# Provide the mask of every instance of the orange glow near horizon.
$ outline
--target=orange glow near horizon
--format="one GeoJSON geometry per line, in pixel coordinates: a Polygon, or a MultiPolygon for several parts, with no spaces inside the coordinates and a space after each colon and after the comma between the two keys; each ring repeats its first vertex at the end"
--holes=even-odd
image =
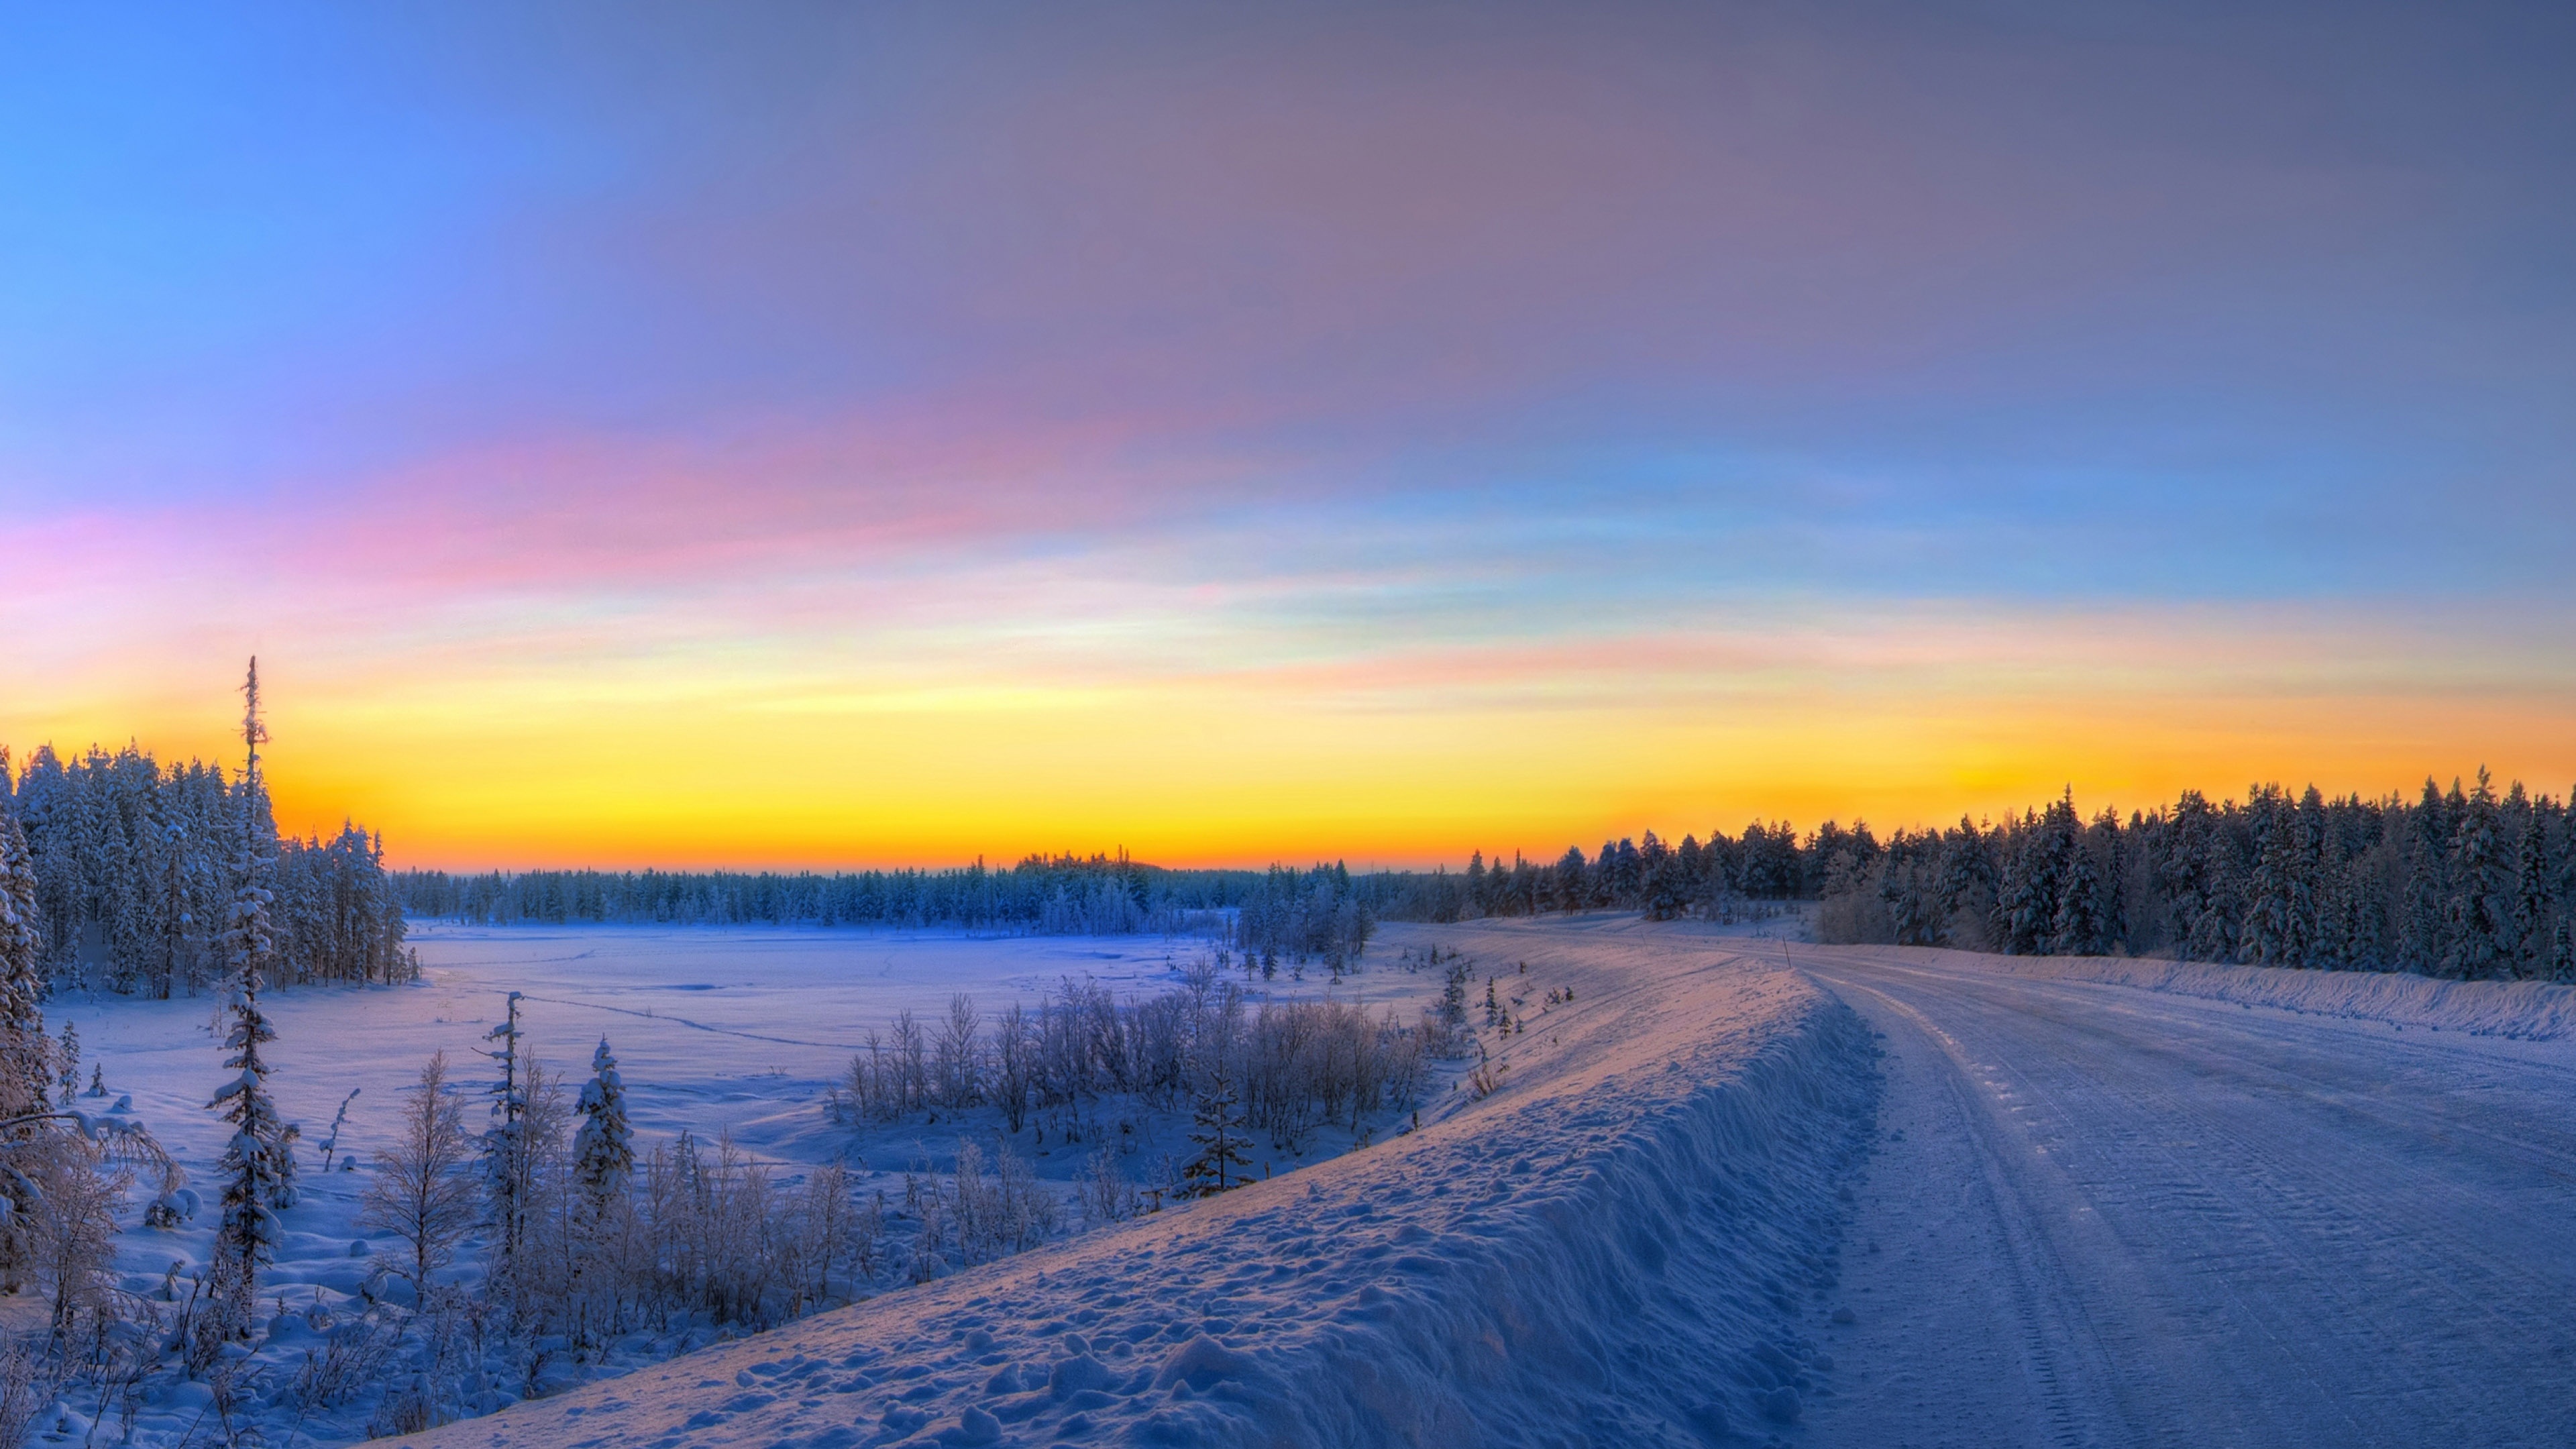
{"type": "MultiPolygon", "coordinates": [[[[960,672],[910,685],[866,675],[786,681],[745,666],[680,676],[651,664],[315,677],[288,654],[262,660],[275,740],[265,756],[284,828],[327,832],[348,817],[384,832],[395,865],[441,868],[845,868],[1012,860],[1031,851],[1109,851],[1175,867],[1344,858],[1355,866],[1461,866],[1471,850],[1543,858],[1651,828],[1672,839],[1764,818],[1916,827],[2022,810],[2071,786],[2084,810],[2152,808],[2185,787],[2234,796],[2255,780],[2380,795],[2488,767],[2556,794],[2576,772],[2568,695],[2503,687],[2491,676],[2437,691],[2386,688],[2403,643],[2375,662],[2340,632],[2291,617],[2266,626],[2126,612],[2035,627],[2000,618],[1849,627],[1737,640],[1608,640],[1588,649],[1481,649],[1384,656],[1362,665],[1081,680],[960,672]],[[2345,672],[2297,678],[2240,664],[2265,657],[2343,658],[2345,672]]],[[[163,757],[234,757],[225,684],[207,671],[183,689],[0,716],[21,760],[32,743],[138,742],[163,757]]]]}

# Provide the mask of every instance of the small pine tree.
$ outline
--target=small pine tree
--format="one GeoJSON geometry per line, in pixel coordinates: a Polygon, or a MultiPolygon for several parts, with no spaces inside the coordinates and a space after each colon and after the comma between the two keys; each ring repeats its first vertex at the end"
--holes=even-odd
{"type": "Polygon", "coordinates": [[[1454,1031],[1463,1028],[1466,1022],[1466,987],[1469,976],[1465,963],[1453,956],[1444,976],[1444,987],[1437,1012],[1438,1018],[1444,1026],[1454,1031]]]}
{"type": "Polygon", "coordinates": [[[82,1058],[76,1023],[67,1018],[62,1027],[57,1054],[59,1106],[71,1107],[77,1099],[79,1089],[78,1070],[82,1058]]]}
{"type": "Polygon", "coordinates": [[[1230,1080],[1220,1071],[1194,1103],[1194,1128],[1188,1138],[1199,1149],[1183,1170],[1181,1188],[1184,1196],[1205,1197],[1226,1191],[1241,1184],[1249,1165],[1243,1150],[1248,1144],[1238,1106],[1238,1099],[1230,1080]]]}
{"type": "Polygon", "coordinates": [[[500,1049],[484,1053],[500,1065],[502,1078],[491,1087],[493,1124],[481,1138],[488,1222],[493,1234],[491,1244],[498,1268],[513,1264],[525,1242],[531,1211],[533,1164],[527,1148],[525,1121],[528,1109],[528,1084],[520,1050],[519,1003],[523,996],[514,990],[507,995],[505,1021],[487,1034],[486,1040],[501,1042],[500,1049]]]}
{"type": "Polygon", "coordinates": [[[634,1164],[632,1134],[627,1115],[622,1080],[607,1040],[603,1037],[593,1057],[594,1076],[581,1091],[577,1109],[584,1119],[575,1139],[575,1180],[584,1212],[593,1224],[605,1216],[610,1203],[626,1192],[634,1164]]]}

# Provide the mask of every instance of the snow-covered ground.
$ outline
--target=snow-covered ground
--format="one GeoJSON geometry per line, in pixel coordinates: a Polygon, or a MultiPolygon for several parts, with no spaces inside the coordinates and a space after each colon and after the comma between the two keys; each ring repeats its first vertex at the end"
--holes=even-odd
{"type": "MultiPolygon", "coordinates": [[[[1155,937],[1045,938],[759,928],[429,928],[415,930],[425,977],[409,987],[275,991],[263,1000],[277,1031],[269,1085],[286,1119],[302,1124],[303,1201],[282,1216],[288,1235],[279,1263],[262,1275],[263,1308],[322,1309],[346,1319],[391,1241],[358,1225],[365,1171],[322,1171],[320,1147],[353,1088],[333,1164],[366,1163],[395,1126],[402,1097],[433,1050],[449,1053],[452,1081],[478,1091],[492,1070],[476,1052],[516,989],[530,1048],[577,1089],[602,1034],[614,1041],[640,1146],[688,1131],[709,1142],[723,1132],[789,1182],[827,1160],[851,1165],[860,1195],[886,1188],[899,1202],[906,1171],[947,1172],[963,1133],[992,1145],[999,1114],[852,1126],[827,1111],[826,1098],[869,1028],[882,1029],[903,1009],[934,1020],[963,992],[987,1015],[1085,977],[1128,999],[1166,991],[1208,943],[1155,937]]],[[[229,1130],[205,1105],[222,1073],[211,998],[163,1002],[69,996],[48,1002],[48,1025],[76,1024],[83,1052],[82,1084],[100,1067],[108,1095],[79,1103],[87,1111],[129,1106],[209,1193],[209,1206],[176,1232],[139,1226],[146,1190],[130,1204],[116,1262],[126,1289],[154,1301],[184,1296],[206,1256],[216,1218],[209,1178],[229,1130]]],[[[1404,969],[1393,947],[1372,953],[1370,968],[1336,985],[1316,970],[1247,985],[1281,998],[1333,995],[1412,1020],[1441,987],[1436,972],[1404,969]]],[[[136,1423],[136,1443],[204,1442],[210,1427],[202,1385],[151,1388],[136,1423]]],[[[1069,1200],[1091,1149],[1022,1133],[1014,1143],[1038,1176],[1069,1200]]],[[[1163,1150],[1187,1151],[1184,1119],[1129,1107],[1135,1176],[1163,1150]]],[[[1327,1124],[1294,1157],[1256,1134],[1254,1168],[1282,1172],[1350,1146],[1352,1133],[1327,1124]]],[[[297,1329],[261,1346],[262,1393],[280,1390],[314,1339],[297,1329]]],[[[301,1415],[297,1443],[350,1439],[365,1426],[363,1402],[344,1414],[301,1415]]],[[[75,1390],[53,1424],[74,1443],[87,1439],[102,1406],[75,1390]]],[[[704,1326],[673,1341],[632,1347],[623,1362],[718,1336],[704,1326]]],[[[468,1112],[469,1130],[485,1125],[479,1105],[468,1112]]]]}
{"type": "Polygon", "coordinates": [[[1573,922],[1390,930],[1390,946],[1437,941],[1513,969],[1532,1006],[1526,1028],[1493,1050],[1490,1096],[1462,1082],[1411,1132],[1269,1182],[429,1435],[432,1445],[590,1446],[1137,1443],[1218,1444],[1718,1443],[1788,1429],[1802,1405],[1829,1394],[1837,1373],[1817,1349],[1819,1313],[1836,1273],[1840,1184],[1856,1169],[1870,1123],[1873,1047],[1852,1014],[1764,951],[1746,956],[1738,938],[1608,916],[1573,922]]]}
{"type": "Polygon", "coordinates": [[[1884,1138],[1861,1190],[1846,1281],[1834,1304],[1854,1321],[1817,1328],[1844,1369],[1843,1393],[1812,1406],[1805,1442],[1820,1445],[2564,1445],[2576,1442],[2576,1233],[2576,1042],[2481,1035],[2554,1018],[2576,989],[2144,963],[2052,963],[1889,948],[1797,946],[1798,967],[1845,999],[1887,1038],[1884,1138]],[[2081,979],[2128,974],[2153,990],[2081,979]]]}
{"type": "MultiPolygon", "coordinates": [[[[1465,951],[1525,1002],[1526,1027],[1440,1077],[1416,1130],[1320,1140],[1264,1182],[433,1432],[437,1445],[1346,1444],[2558,1444],[2576,1442],[2576,1332],[2562,1312],[2575,1287],[2576,989],[2119,961],[2016,960],[1897,948],[1834,947],[1607,916],[1387,930],[1365,975],[1334,989],[1412,1019],[1441,983],[1396,963],[1434,944],[1465,951]]],[[[928,1017],[963,990],[989,1011],[1085,973],[1130,996],[1172,985],[1193,943],[596,928],[428,931],[420,987],[279,995],[276,1093],[315,1147],[348,1087],[364,1087],[341,1145],[368,1154],[423,1056],[443,1045],[462,1067],[515,988],[539,1052],[575,1072],[603,1029],[615,1038],[643,1133],[726,1131],[785,1170],[851,1157],[881,1181],[991,1124],[835,1123],[822,1100],[864,1032],[906,1006],[928,1017]]],[[[63,1002],[93,1060],[186,1161],[213,1160],[209,1003],[63,1002]]],[[[359,1173],[311,1177],[270,1292],[345,1307],[376,1245],[352,1247],[359,1173]]],[[[204,1255],[205,1220],[179,1233],[129,1232],[120,1261],[138,1292],[204,1255]]],[[[176,1389],[144,1406],[138,1443],[205,1442],[202,1390],[176,1389]]],[[[270,1442],[329,1442],[350,1429],[274,1411],[270,1442]]],[[[290,1323],[260,1349],[283,1365],[301,1340],[290,1323]]],[[[95,1407],[73,1402],[59,1423],[79,1443],[95,1407]]],[[[1034,1164],[1062,1182],[1077,1153],[1034,1164]]]]}
{"type": "MultiPolygon", "coordinates": [[[[2072,957],[1981,957],[1980,970],[2041,980],[2090,981],[2319,1015],[2518,1038],[2555,1039],[2576,1034],[2576,991],[2564,985],[2540,982],[2457,982],[2401,973],[2324,971],[2147,959],[2072,957]]],[[[1926,951],[1920,959],[1937,961],[1960,953],[1926,951]]],[[[1890,959],[1903,959],[1908,953],[1891,951],[1890,959]]]]}

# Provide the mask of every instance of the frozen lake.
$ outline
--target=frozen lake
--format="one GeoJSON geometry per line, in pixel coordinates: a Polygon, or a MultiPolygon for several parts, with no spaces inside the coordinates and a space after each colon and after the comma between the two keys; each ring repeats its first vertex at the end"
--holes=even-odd
{"type": "MultiPolygon", "coordinates": [[[[342,1141],[364,1150],[432,1051],[447,1050],[455,1079],[471,1084],[484,1070],[474,1052],[503,1015],[508,991],[523,992],[522,1025],[533,1053],[577,1087],[603,1034],[619,1057],[637,1131],[647,1137],[728,1130],[766,1156],[819,1162],[840,1145],[815,1141],[823,1097],[873,1027],[882,1030],[902,1009],[934,1018],[961,992],[989,1016],[1016,1000],[1030,1004],[1065,980],[1094,979],[1122,997],[1152,995],[1179,983],[1181,965],[1211,949],[1204,940],[1151,937],[975,937],[952,933],[721,927],[464,927],[431,924],[413,929],[424,975],[414,986],[273,993],[266,1003],[279,1037],[271,1052],[271,1089],[287,1119],[304,1124],[308,1156],[351,1087],[362,1089],[342,1141]]],[[[202,1106],[221,1077],[212,998],[159,1002],[71,997],[48,1003],[49,1023],[77,1022],[86,1054],[184,1161],[210,1165],[221,1148],[220,1124],[202,1106]]],[[[1333,992],[1372,1007],[1395,1003],[1408,1018],[1437,982],[1392,965],[1393,945],[1333,992]]],[[[1266,988],[1277,995],[1319,995],[1329,987],[1319,971],[1298,982],[1285,973],[1266,988]]]]}

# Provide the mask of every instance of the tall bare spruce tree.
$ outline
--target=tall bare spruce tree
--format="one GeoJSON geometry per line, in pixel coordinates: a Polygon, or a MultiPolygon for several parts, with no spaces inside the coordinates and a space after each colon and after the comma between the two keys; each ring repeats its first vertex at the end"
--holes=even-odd
{"type": "Polygon", "coordinates": [[[248,1332],[260,1268],[273,1261],[283,1233],[275,1208],[291,1196],[291,1176],[280,1168],[280,1158],[290,1150],[286,1129],[266,1091],[267,1064],[259,1049],[276,1037],[259,1006],[258,994],[274,948],[267,910],[271,897],[261,881],[266,867],[258,747],[268,739],[261,718],[255,658],[243,690],[247,701],[242,731],[246,752],[233,871],[236,891],[223,942],[232,1017],[224,1065],[235,1073],[208,1103],[235,1128],[218,1168],[223,1177],[223,1216],[212,1252],[211,1274],[217,1312],[210,1326],[234,1337],[248,1332]]]}

